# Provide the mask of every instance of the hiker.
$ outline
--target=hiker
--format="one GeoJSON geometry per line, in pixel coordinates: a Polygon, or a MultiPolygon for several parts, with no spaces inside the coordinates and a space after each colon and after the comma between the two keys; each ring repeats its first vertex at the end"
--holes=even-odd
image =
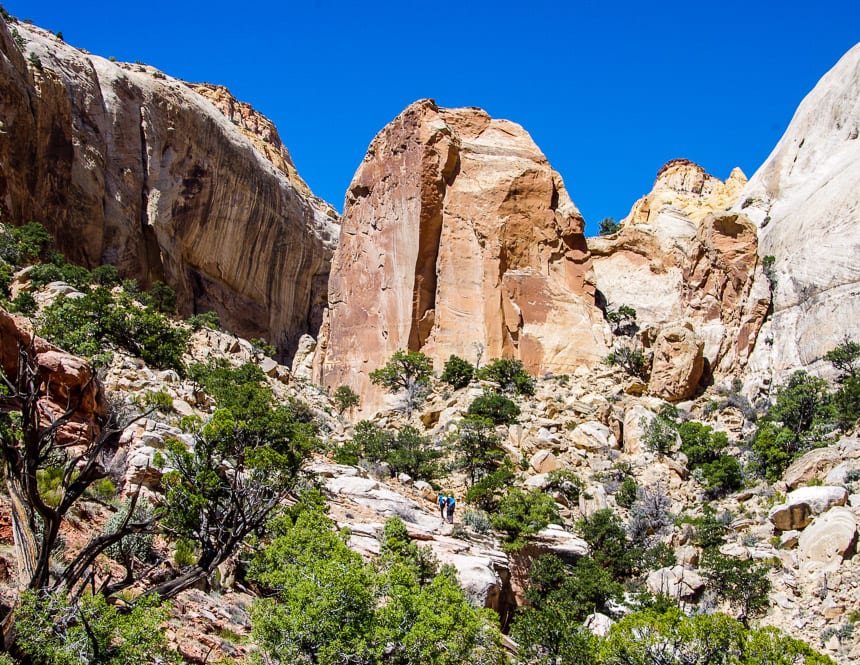
{"type": "Polygon", "coordinates": [[[454,496],[447,496],[447,521],[453,525],[453,519],[454,511],[456,503],[454,496]]]}
{"type": "Polygon", "coordinates": [[[440,515],[444,522],[445,519],[445,511],[447,504],[448,499],[446,495],[440,493],[438,499],[438,503],[440,510],[440,515]]]}

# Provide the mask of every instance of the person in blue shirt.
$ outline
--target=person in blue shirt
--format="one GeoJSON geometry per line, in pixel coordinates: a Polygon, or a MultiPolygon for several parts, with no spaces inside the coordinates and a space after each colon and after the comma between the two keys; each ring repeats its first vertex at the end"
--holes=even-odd
{"type": "Polygon", "coordinates": [[[455,499],[452,495],[447,497],[447,521],[453,525],[453,519],[454,511],[456,503],[455,499]]]}
{"type": "Polygon", "coordinates": [[[445,519],[445,512],[447,504],[447,499],[448,499],[446,495],[440,493],[438,499],[438,503],[440,511],[440,514],[444,522],[445,519]]]}

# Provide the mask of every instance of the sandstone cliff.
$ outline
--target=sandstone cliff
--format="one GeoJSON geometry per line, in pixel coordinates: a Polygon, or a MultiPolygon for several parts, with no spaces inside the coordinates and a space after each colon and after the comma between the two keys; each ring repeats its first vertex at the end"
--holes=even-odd
{"type": "Polygon", "coordinates": [[[705,172],[701,167],[686,160],[672,160],[658,172],[652,192],[636,203],[617,234],[589,239],[598,288],[611,310],[627,304],[637,310],[639,326],[656,330],[688,322],[704,343],[704,358],[713,372],[724,375],[736,374],[745,366],[769,307],[770,295],[758,255],[755,225],[739,212],[725,212],[745,182],[745,176],[736,168],[725,183],[705,172]]]}
{"type": "Polygon", "coordinates": [[[493,119],[478,108],[442,109],[428,99],[412,104],[376,136],[346,195],[340,242],[333,261],[329,295],[329,313],[316,358],[316,379],[329,387],[348,383],[363,396],[365,409],[379,404],[380,397],[369,384],[367,374],[381,365],[398,349],[422,350],[436,360],[437,370],[451,353],[475,361],[477,344],[483,346],[483,359],[505,356],[521,358],[530,372],[568,373],[583,365],[595,364],[606,352],[602,315],[596,307],[590,257],[583,235],[583,219],[567,194],[562,181],[526,132],[513,122],[493,119]]]}
{"type": "Polygon", "coordinates": [[[860,188],[860,44],[856,45],[826,74],[800,105],[782,139],[745,188],[735,207],[759,224],[760,256],[774,256],[774,314],[762,336],[769,342],[758,346],[750,366],[760,380],[773,376],[778,382],[795,368],[825,369],[820,358],[847,335],[860,339],[860,188]]]}
{"type": "Polygon", "coordinates": [[[295,349],[300,335],[318,327],[325,301],[329,264],[337,229],[337,216],[330,206],[310,195],[270,122],[220,88],[187,85],[144,65],[119,64],[76,50],[41,29],[17,23],[17,44],[5,23],[0,26],[0,214],[7,223],[41,222],[54,232],[60,247],[69,259],[90,266],[108,262],[146,285],[160,279],[176,289],[181,313],[215,309],[223,325],[246,336],[270,338],[288,356],[295,349]]]}

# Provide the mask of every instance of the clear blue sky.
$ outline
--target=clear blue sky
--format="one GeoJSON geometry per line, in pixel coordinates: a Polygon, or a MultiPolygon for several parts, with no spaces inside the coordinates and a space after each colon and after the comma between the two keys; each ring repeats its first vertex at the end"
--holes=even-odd
{"type": "Polygon", "coordinates": [[[341,209],[345,190],[375,133],[412,101],[428,96],[444,106],[476,106],[524,125],[561,175],[587,221],[590,236],[604,216],[623,217],[637,198],[649,190],[659,166],[676,156],[693,160],[721,179],[737,164],[751,177],[777,142],[801,99],[840,56],[860,39],[860,2],[853,0],[710,2],[580,2],[573,0],[502,2],[337,2],[329,0],[242,3],[190,2],[103,3],[86,0],[5,0],[9,13],[63,34],[67,43],[126,61],[141,60],[181,79],[221,83],[274,121],[299,170],[315,193],[341,209]]]}

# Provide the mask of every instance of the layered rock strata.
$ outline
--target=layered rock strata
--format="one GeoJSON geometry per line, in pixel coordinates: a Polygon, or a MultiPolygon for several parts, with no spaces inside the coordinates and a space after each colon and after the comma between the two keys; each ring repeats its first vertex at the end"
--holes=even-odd
{"type": "Polygon", "coordinates": [[[302,333],[317,329],[325,301],[329,263],[337,231],[337,213],[309,193],[270,122],[233,98],[222,88],[189,86],[145,65],[119,64],[81,52],[36,27],[16,23],[14,40],[7,25],[0,25],[0,212],[5,223],[42,222],[52,231],[68,259],[89,266],[107,262],[146,285],[161,279],[176,290],[181,314],[215,309],[224,326],[246,337],[267,337],[286,355],[292,354],[302,333]]]}
{"type": "Polygon", "coordinates": [[[602,314],[595,306],[591,260],[583,234],[583,219],[564,188],[563,182],[523,128],[506,120],[495,120],[478,108],[444,109],[427,99],[412,104],[376,136],[346,195],[340,240],[333,262],[329,294],[329,315],[317,353],[315,377],[326,386],[349,385],[363,395],[365,410],[381,402],[368,380],[368,373],[380,366],[398,349],[420,350],[433,357],[438,368],[452,353],[475,362],[478,352],[485,359],[506,356],[522,359],[528,371],[566,373],[598,361],[606,352],[602,314]]]}
{"type": "MultiPolygon", "coordinates": [[[[741,213],[723,210],[744,183],[744,175],[736,168],[725,184],[707,174],[701,167],[685,160],[674,160],[660,170],[651,193],[636,203],[617,234],[589,239],[598,289],[609,309],[617,309],[623,305],[634,307],[640,328],[653,328],[651,339],[659,338],[659,331],[679,325],[691,326],[704,343],[703,352],[707,373],[738,375],[747,363],[770,305],[770,293],[757,250],[756,226],[741,213]]],[[[689,395],[689,389],[683,388],[679,391],[662,391],[667,398],[680,399],[689,395]]],[[[695,359],[689,368],[678,368],[691,376],[702,372],[695,359]]]]}
{"type": "Polygon", "coordinates": [[[736,209],[752,218],[759,226],[759,254],[774,257],[771,278],[774,284],[773,318],[762,334],[769,344],[759,344],[750,365],[755,379],[766,383],[771,375],[780,382],[794,369],[805,368],[815,371],[830,369],[821,357],[848,336],[860,340],[860,177],[860,49],[858,43],[830,70],[800,104],[787,130],[762,167],[753,176],[737,202],[736,209]]]}

